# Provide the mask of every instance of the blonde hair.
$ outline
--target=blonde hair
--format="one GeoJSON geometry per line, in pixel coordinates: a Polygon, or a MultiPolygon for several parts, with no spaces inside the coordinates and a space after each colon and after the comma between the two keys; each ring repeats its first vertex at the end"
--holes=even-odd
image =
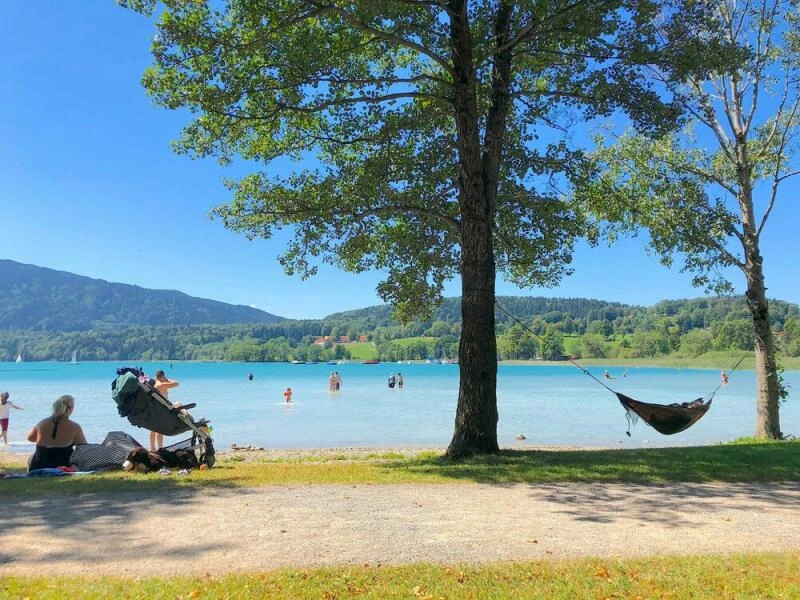
{"type": "Polygon", "coordinates": [[[74,408],[74,398],[70,395],[62,395],[53,403],[52,412],[52,418],[58,418],[66,414],[69,409],[74,408]]]}

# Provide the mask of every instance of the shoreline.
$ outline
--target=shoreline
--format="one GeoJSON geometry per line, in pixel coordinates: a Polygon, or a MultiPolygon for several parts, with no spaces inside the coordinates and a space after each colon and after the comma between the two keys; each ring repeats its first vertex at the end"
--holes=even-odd
{"type": "MultiPolygon", "coordinates": [[[[232,459],[238,462],[316,462],[359,460],[384,460],[407,459],[426,454],[445,455],[447,446],[363,446],[320,448],[273,448],[251,445],[238,446],[234,443],[232,447],[215,452],[218,462],[232,459]]],[[[501,451],[540,452],[596,452],[625,449],[617,446],[542,445],[521,445],[499,447],[501,451]]],[[[0,467],[6,465],[16,467],[25,464],[30,451],[11,451],[0,448],[0,467]]],[[[710,447],[718,444],[655,446],[627,449],[634,450],[699,447],[710,447]]]]}
{"type": "MultiPolygon", "coordinates": [[[[644,368],[683,369],[710,370],[731,369],[732,362],[729,356],[690,357],[666,356],[654,358],[622,358],[618,357],[598,358],[580,358],[572,360],[582,367],[603,368],[626,368],[631,369],[644,368]]],[[[252,362],[242,361],[161,359],[156,360],[121,359],[123,360],[95,360],[82,362],[114,365],[135,364],[230,364],[253,365],[287,365],[293,363],[282,361],[252,362]]],[[[498,366],[560,367],[578,368],[568,360],[559,361],[531,359],[498,359],[498,366]]],[[[404,360],[402,361],[379,361],[376,365],[411,365],[458,366],[458,362],[438,363],[429,363],[424,360],[404,360]]],[[[800,371],[800,357],[779,356],[786,372],[800,371]]],[[[755,371],[754,357],[748,357],[736,370],[743,371],[755,371]]],[[[29,365],[68,364],[63,361],[51,360],[25,362],[29,365]]],[[[363,361],[355,359],[339,361],[338,365],[361,365],[363,361]]],[[[323,362],[304,364],[313,366],[328,364],[323,362]]]]}

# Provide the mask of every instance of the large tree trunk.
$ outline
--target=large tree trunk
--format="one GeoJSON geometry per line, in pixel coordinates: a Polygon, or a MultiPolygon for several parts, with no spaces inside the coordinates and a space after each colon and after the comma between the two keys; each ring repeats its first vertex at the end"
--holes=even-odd
{"type": "MultiPolygon", "coordinates": [[[[461,252],[462,310],[462,329],[459,348],[460,383],[454,434],[447,451],[449,458],[462,458],[478,453],[489,453],[498,451],[497,432],[498,413],[496,393],[497,371],[497,355],[494,313],[495,287],[495,265],[493,245],[494,224],[500,159],[509,104],[508,92],[511,58],[509,51],[501,51],[494,57],[492,103],[487,119],[484,145],[481,149],[475,77],[466,4],[463,0],[451,0],[451,40],[454,68],[453,86],[460,164],[461,252]]],[[[495,44],[501,48],[507,40],[511,5],[502,1],[497,14],[495,44]]]]}
{"type": "Polygon", "coordinates": [[[498,415],[496,393],[497,371],[497,357],[494,314],[495,274],[492,247],[491,225],[484,220],[465,218],[462,248],[462,297],[461,301],[462,327],[459,349],[460,382],[454,433],[446,454],[452,458],[461,458],[480,453],[489,453],[498,451],[497,432],[498,415]]]}
{"type": "Polygon", "coordinates": [[[745,252],[744,272],[747,282],[746,298],[753,322],[757,381],[757,411],[755,435],[760,438],[777,439],[782,438],[779,419],[779,385],[774,340],[770,324],[769,311],[763,272],[763,260],[760,253],[759,240],[755,226],[751,187],[747,185],[741,190],[740,205],[742,211],[743,235],[743,244],[745,252]]]}

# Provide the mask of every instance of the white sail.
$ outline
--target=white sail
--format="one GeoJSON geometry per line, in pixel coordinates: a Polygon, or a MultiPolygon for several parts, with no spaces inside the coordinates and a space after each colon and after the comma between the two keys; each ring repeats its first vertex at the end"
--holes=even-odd
{"type": "Polygon", "coordinates": [[[18,353],[17,357],[16,358],[16,362],[19,363],[23,362],[23,359],[21,353],[18,353]]]}
{"type": "Polygon", "coordinates": [[[77,364],[77,350],[73,350],[72,357],[70,363],[73,364],[77,364]]]}

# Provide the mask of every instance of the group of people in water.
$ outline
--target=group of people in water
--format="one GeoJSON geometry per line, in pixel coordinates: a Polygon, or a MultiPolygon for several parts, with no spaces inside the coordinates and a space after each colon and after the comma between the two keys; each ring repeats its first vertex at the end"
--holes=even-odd
{"type": "MultiPolygon", "coordinates": [[[[721,375],[721,384],[728,384],[729,376],[726,370],[722,370],[721,375]]],[[[617,379],[610,374],[608,370],[604,370],[604,378],[607,379],[617,379]]],[[[621,377],[626,378],[628,374],[628,370],[624,368],[623,373],[621,377]]]]}
{"type": "Polygon", "coordinates": [[[394,388],[395,384],[401,390],[404,386],[404,379],[403,374],[399,372],[396,378],[393,373],[390,373],[388,379],[387,383],[389,388],[394,388]]]}
{"type": "MultiPolygon", "coordinates": [[[[616,379],[616,377],[612,376],[607,369],[604,372],[604,378],[607,379],[616,379]]],[[[626,379],[628,375],[628,371],[627,369],[623,369],[622,377],[626,379]]]]}
{"type": "Polygon", "coordinates": [[[329,382],[328,390],[331,392],[337,392],[341,390],[342,382],[341,376],[338,371],[335,371],[330,374],[328,382],[329,382]]]}
{"type": "MultiPolygon", "coordinates": [[[[328,392],[337,392],[341,390],[342,386],[342,379],[339,372],[335,371],[330,373],[328,381],[328,392]]],[[[389,388],[397,388],[402,389],[404,386],[404,378],[402,374],[398,372],[397,376],[390,372],[387,383],[389,388]]],[[[288,404],[292,402],[293,391],[291,387],[287,387],[283,394],[285,403],[288,404]]],[[[251,372],[247,377],[251,381],[255,378],[251,372]]]]}

